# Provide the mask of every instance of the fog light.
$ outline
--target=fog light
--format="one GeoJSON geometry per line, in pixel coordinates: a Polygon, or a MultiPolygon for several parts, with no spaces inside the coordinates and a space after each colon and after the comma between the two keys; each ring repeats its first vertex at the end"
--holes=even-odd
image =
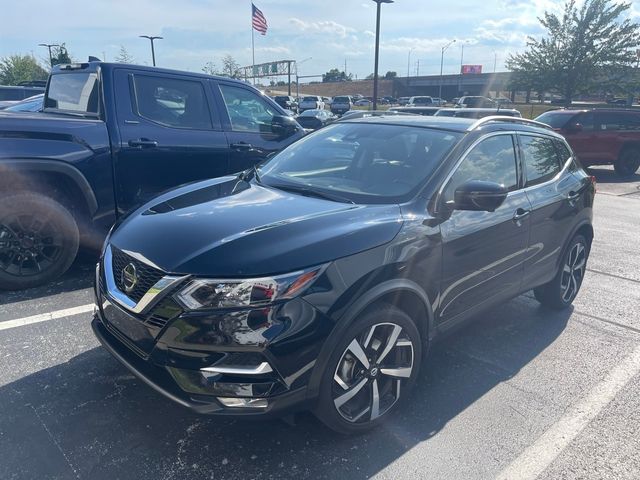
{"type": "Polygon", "coordinates": [[[263,398],[240,398],[218,397],[218,399],[223,405],[227,407],[238,408],[266,408],[268,405],[268,400],[263,398]]]}

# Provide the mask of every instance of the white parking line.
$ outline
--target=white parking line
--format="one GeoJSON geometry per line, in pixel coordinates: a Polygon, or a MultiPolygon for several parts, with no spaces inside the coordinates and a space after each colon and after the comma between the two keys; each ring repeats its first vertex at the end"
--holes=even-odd
{"type": "Polygon", "coordinates": [[[0,330],[4,330],[18,327],[52,320],[66,317],[85,313],[92,312],[94,307],[94,303],[70,308],[56,311],[17,319],[0,322],[0,330]]]}
{"type": "Polygon", "coordinates": [[[544,433],[505,469],[496,478],[500,480],[517,480],[535,479],[543,472],[578,435],[615,397],[635,375],[640,372],[640,347],[637,347],[634,351],[611,371],[604,380],[595,386],[588,395],[570,409],[563,417],[544,433]]]}

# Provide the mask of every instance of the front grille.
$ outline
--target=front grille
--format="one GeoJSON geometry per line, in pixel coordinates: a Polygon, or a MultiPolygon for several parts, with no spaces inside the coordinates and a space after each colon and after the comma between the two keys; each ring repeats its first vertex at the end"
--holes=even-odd
{"type": "Polygon", "coordinates": [[[124,293],[135,302],[139,302],[152,286],[156,284],[165,274],[163,272],[140,261],[112,246],[112,263],[113,275],[116,285],[120,291],[124,293]],[[130,292],[126,292],[123,282],[122,275],[123,269],[130,263],[134,265],[137,272],[138,280],[134,289],[130,292]]]}

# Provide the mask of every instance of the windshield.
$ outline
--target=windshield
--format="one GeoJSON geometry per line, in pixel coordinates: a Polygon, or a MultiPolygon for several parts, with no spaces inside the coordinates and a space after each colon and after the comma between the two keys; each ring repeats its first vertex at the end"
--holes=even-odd
{"type": "Polygon", "coordinates": [[[570,113],[550,112],[546,112],[539,116],[534,120],[548,125],[554,128],[559,129],[564,127],[575,115],[570,113]]]}
{"type": "Polygon", "coordinates": [[[349,103],[349,101],[350,101],[348,97],[335,97],[333,101],[335,103],[349,103]]]}
{"type": "Polygon", "coordinates": [[[316,102],[318,100],[317,97],[305,97],[304,96],[303,101],[312,102],[316,102]]]}
{"type": "Polygon", "coordinates": [[[460,133],[415,127],[374,124],[345,123],[332,125],[293,144],[277,155],[259,170],[263,183],[276,187],[304,187],[308,189],[336,193],[357,203],[397,203],[409,200],[414,195],[461,137],[460,133]]]}

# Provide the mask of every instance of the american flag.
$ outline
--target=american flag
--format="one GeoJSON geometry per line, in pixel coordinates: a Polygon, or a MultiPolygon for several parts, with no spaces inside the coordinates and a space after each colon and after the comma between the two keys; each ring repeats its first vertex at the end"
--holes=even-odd
{"type": "Polygon", "coordinates": [[[257,31],[262,35],[266,35],[268,27],[266,19],[261,10],[259,9],[252,3],[252,22],[253,28],[257,31]]]}

